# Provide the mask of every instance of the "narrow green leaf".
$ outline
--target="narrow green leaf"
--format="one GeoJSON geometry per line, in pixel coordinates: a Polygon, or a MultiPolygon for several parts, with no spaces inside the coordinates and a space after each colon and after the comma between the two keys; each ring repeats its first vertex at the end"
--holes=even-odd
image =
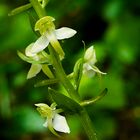
{"type": "Polygon", "coordinates": [[[48,63],[48,60],[44,58],[44,59],[36,61],[30,57],[25,56],[24,54],[19,51],[17,51],[18,56],[23,60],[29,63],[36,64],[44,63],[48,63]]]}
{"type": "Polygon", "coordinates": [[[38,87],[50,85],[58,83],[60,81],[57,79],[50,79],[46,80],[42,80],[42,81],[35,84],[34,87],[38,87]]]}
{"type": "Polygon", "coordinates": [[[24,5],[17,8],[16,8],[9,13],[8,16],[12,16],[18,14],[27,10],[32,7],[32,4],[30,3],[25,5],[24,5]]]}
{"type": "Polygon", "coordinates": [[[74,70],[74,76],[73,74],[74,80],[75,84],[74,82],[76,89],[77,90],[78,90],[80,83],[82,75],[83,69],[83,60],[81,57],[76,63],[74,67],[74,68],[73,72],[74,70]]]}
{"type": "Polygon", "coordinates": [[[91,100],[86,100],[80,103],[81,106],[84,106],[92,104],[103,98],[107,93],[107,92],[108,91],[106,87],[100,94],[101,95],[99,95],[95,98],[89,99],[91,100]]]}
{"type": "Polygon", "coordinates": [[[59,108],[61,108],[65,111],[69,112],[70,113],[77,113],[81,111],[82,109],[83,108],[79,105],[81,104],[79,104],[70,98],[62,94],[61,93],[54,90],[50,88],[49,89],[48,88],[49,92],[51,95],[54,101],[55,101],[59,108]]]}

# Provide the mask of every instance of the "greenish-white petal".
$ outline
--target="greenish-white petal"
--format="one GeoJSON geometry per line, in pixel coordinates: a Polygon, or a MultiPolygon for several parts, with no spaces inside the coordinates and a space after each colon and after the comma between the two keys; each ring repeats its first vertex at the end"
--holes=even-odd
{"type": "Polygon", "coordinates": [[[42,35],[34,44],[31,50],[32,54],[36,54],[43,50],[48,46],[49,42],[46,36],[42,35]]]}
{"type": "Polygon", "coordinates": [[[36,76],[41,70],[42,69],[42,65],[40,64],[32,64],[30,69],[27,75],[27,79],[29,79],[36,76]]]}
{"type": "Polygon", "coordinates": [[[70,130],[66,120],[65,117],[58,114],[57,113],[54,117],[53,122],[53,126],[56,131],[67,133],[70,133],[70,130]]]}
{"type": "Polygon", "coordinates": [[[69,38],[73,36],[78,32],[70,28],[66,27],[61,27],[63,28],[57,29],[55,30],[56,38],[59,40],[65,39],[69,38]]]}
{"type": "Polygon", "coordinates": [[[25,51],[25,55],[31,57],[36,55],[31,52],[31,51],[34,44],[35,43],[32,43],[26,47],[25,51]]]}

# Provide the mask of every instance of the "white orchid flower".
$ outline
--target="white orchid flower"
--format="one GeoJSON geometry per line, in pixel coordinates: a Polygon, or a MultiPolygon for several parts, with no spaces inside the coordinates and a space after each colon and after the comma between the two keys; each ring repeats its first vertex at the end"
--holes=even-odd
{"type": "MultiPolygon", "coordinates": [[[[27,75],[27,79],[29,79],[35,77],[41,70],[50,78],[54,78],[54,77],[48,66],[48,64],[33,63],[33,65],[32,63],[29,71],[27,75]]],[[[36,53],[33,54],[31,51],[33,46],[34,46],[34,43],[32,43],[26,48],[25,53],[26,56],[31,58],[35,61],[39,61],[41,58],[42,57],[43,57],[41,53],[41,55],[36,53]]]]}
{"type": "Polygon", "coordinates": [[[37,106],[37,110],[38,110],[42,117],[47,118],[44,124],[42,125],[45,127],[49,128],[49,130],[53,133],[58,136],[58,135],[55,131],[55,130],[59,132],[68,133],[70,133],[70,130],[65,117],[61,115],[58,114],[61,112],[60,109],[56,109],[56,104],[53,103],[50,107],[47,104],[41,103],[37,104],[34,105],[37,106]]]}
{"type": "Polygon", "coordinates": [[[83,74],[87,75],[88,77],[92,77],[96,74],[95,73],[103,74],[107,74],[102,72],[95,66],[96,61],[97,63],[96,55],[95,51],[94,46],[92,46],[88,48],[85,53],[84,58],[83,70],[83,74]]]}
{"type": "Polygon", "coordinates": [[[53,48],[58,52],[58,53],[62,55],[63,58],[64,53],[61,47],[60,46],[59,42],[56,40],[61,40],[69,38],[75,35],[76,33],[76,31],[70,28],[66,27],[62,27],[62,28],[54,30],[53,32],[49,32],[49,34],[47,30],[40,38],[37,39],[37,40],[34,44],[30,51],[31,55],[37,54],[38,53],[45,49],[49,44],[49,42],[53,45],[51,46],[55,45],[56,47],[53,48]]]}

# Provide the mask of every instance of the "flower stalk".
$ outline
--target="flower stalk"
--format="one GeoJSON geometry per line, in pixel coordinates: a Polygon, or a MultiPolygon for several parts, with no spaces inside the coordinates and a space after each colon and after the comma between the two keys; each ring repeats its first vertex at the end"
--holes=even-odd
{"type": "MultiPolygon", "coordinates": [[[[47,31],[46,37],[50,43],[49,49],[51,61],[51,63],[55,71],[56,72],[54,72],[57,79],[64,87],[68,93],[71,98],[80,105],[81,100],[78,91],[72,84],[68,78],[63,68],[61,63],[61,59],[63,59],[64,53],[63,55],[63,50],[61,50],[61,46],[54,33],[55,33],[55,28],[51,29],[52,30],[47,29],[48,33],[47,31]],[[62,56],[60,55],[61,53],[62,55],[62,56]],[[51,37],[52,36],[54,37],[51,37]]],[[[93,128],[93,124],[90,119],[84,107],[82,106],[81,105],[82,110],[78,112],[77,112],[79,117],[80,117],[82,124],[89,139],[90,140],[97,140],[96,134],[94,129],[93,128]]],[[[47,107],[48,113],[47,111],[45,118],[46,116],[50,119],[48,121],[47,119],[47,124],[44,125],[47,126],[55,133],[54,129],[56,129],[56,127],[55,125],[53,130],[52,125],[52,118],[56,117],[59,118],[60,118],[56,112],[56,111],[49,107],[45,105],[46,109],[47,107]],[[51,112],[51,116],[49,116],[48,112],[51,112]]],[[[44,9],[38,0],[30,0],[31,3],[39,18],[40,19],[46,16],[46,13],[44,9]]],[[[44,28],[43,28],[40,33],[43,37],[44,33],[44,28]]],[[[53,21],[49,21],[49,25],[53,25],[53,21]]],[[[39,104],[38,107],[42,106],[42,104],[39,104]]],[[[95,69],[94,71],[96,70],[96,72],[101,72],[95,69]]],[[[39,107],[39,110],[42,114],[42,109],[41,111],[39,107]]],[[[36,55],[36,52],[33,53],[36,55]]],[[[42,67],[40,67],[39,71],[42,67]]],[[[40,48],[42,49],[41,51],[44,49],[40,48]]],[[[54,78],[53,75],[52,78],[54,78]]],[[[33,54],[32,52],[31,55],[33,54]]],[[[36,72],[35,74],[37,74],[36,72]]],[[[35,46],[36,48],[36,45],[35,46]]],[[[44,105],[43,106],[44,108],[44,105]]],[[[62,117],[61,118],[62,120],[62,117]]],[[[63,119],[64,121],[64,118],[63,119]]]]}
{"type": "Polygon", "coordinates": [[[41,6],[38,0],[30,0],[31,3],[34,9],[39,17],[40,18],[44,17],[45,15],[46,17],[46,12],[41,6]]]}

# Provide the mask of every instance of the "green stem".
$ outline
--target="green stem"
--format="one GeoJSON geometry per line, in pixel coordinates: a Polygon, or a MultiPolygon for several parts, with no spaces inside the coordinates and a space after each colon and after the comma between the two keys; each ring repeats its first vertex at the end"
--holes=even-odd
{"type": "Polygon", "coordinates": [[[97,140],[97,138],[95,130],[93,129],[93,125],[90,119],[88,114],[87,113],[87,112],[83,106],[83,109],[79,114],[81,121],[82,124],[87,135],[89,139],[90,140],[97,140]]]}
{"type": "MultiPolygon", "coordinates": [[[[76,98],[79,103],[80,99],[80,98],[77,92],[72,85],[66,75],[62,66],[59,58],[57,54],[54,49],[50,46],[49,49],[50,52],[53,60],[53,65],[56,70],[56,73],[57,77],[61,82],[70,95],[75,101],[76,98]]],[[[81,120],[82,124],[89,139],[90,140],[97,140],[96,134],[94,129],[93,128],[92,123],[84,107],[83,108],[81,112],[79,112],[79,116],[81,120]]]]}
{"type": "Polygon", "coordinates": [[[65,88],[71,97],[78,102],[80,101],[80,98],[77,92],[74,88],[69,80],[66,75],[62,66],[58,55],[53,48],[53,47],[50,46],[49,49],[50,52],[52,57],[53,65],[56,71],[55,70],[56,74],[57,78],[58,78],[65,88]]]}
{"type": "MultiPolygon", "coordinates": [[[[80,102],[80,97],[78,93],[73,86],[67,77],[63,68],[60,60],[58,56],[58,55],[53,48],[53,47],[50,46],[49,49],[52,59],[52,61],[56,74],[57,77],[63,85],[71,97],[72,98],[78,102],[80,102]]],[[[90,140],[97,140],[95,132],[93,128],[92,129],[92,124],[90,119],[84,107],[83,106],[83,110],[79,113],[79,118],[80,116],[81,121],[86,132],[89,139],[90,140]]],[[[32,5],[39,17],[40,18],[44,17],[45,15],[46,17],[46,13],[44,9],[43,9],[38,1],[39,0],[30,0],[30,1],[32,5]]]]}
{"type": "Polygon", "coordinates": [[[44,17],[45,15],[46,17],[46,12],[45,11],[41,6],[38,0],[30,0],[31,3],[34,9],[39,17],[40,18],[44,17]]]}

